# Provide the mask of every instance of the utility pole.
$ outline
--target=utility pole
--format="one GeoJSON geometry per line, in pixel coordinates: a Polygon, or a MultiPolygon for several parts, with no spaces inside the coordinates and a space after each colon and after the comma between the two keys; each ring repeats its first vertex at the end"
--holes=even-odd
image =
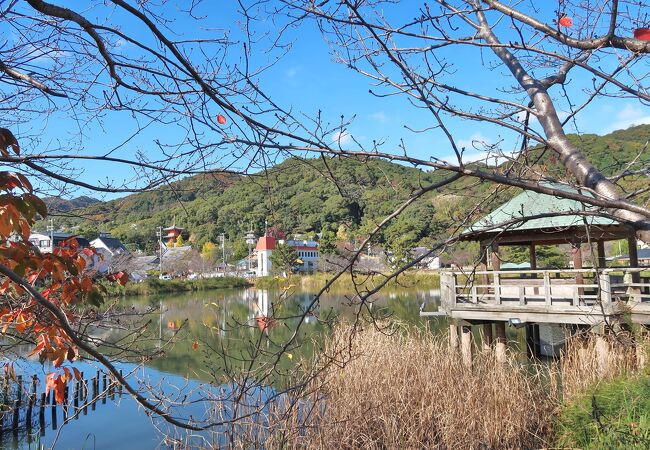
{"type": "Polygon", "coordinates": [[[223,232],[220,236],[221,243],[222,249],[222,254],[223,266],[224,278],[226,274],[226,268],[225,249],[225,235],[223,232]]]}
{"type": "Polygon", "coordinates": [[[159,261],[159,276],[162,275],[162,226],[159,226],[156,232],[156,235],[158,239],[159,261]]]}
{"type": "Polygon", "coordinates": [[[50,251],[53,252],[54,248],[53,231],[54,233],[54,219],[50,217],[49,224],[46,228],[50,233],[50,251]]]}

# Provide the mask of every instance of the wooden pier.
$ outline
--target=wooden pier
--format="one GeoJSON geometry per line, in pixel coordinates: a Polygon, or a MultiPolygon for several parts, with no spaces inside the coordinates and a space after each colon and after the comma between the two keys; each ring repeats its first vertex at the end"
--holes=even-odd
{"type": "Polygon", "coordinates": [[[441,307],[450,318],[469,321],[501,321],[513,323],[555,323],[597,325],[608,319],[618,321],[629,318],[635,323],[650,324],[650,277],[642,277],[643,268],[613,268],[600,270],[590,269],[521,270],[513,271],[478,271],[467,273],[460,271],[441,271],[441,307]]]}

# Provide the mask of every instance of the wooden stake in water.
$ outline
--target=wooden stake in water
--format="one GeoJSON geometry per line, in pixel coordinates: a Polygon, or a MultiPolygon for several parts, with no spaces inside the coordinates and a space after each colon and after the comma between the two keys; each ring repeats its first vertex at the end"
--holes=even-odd
{"type": "Polygon", "coordinates": [[[43,436],[45,427],[44,411],[46,400],[46,396],[44,392],[41,395],[41,399],[39,409],[39,424],[41,432],[41,436],[43,436]]]}

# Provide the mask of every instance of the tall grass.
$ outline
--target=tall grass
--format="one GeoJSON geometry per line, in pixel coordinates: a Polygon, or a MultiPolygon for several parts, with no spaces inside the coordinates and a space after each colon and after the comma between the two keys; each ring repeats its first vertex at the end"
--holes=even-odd
{"type": "Polygon", "coordinates": [[[564,402],[557,415],[554,426],[555,430],[554,445],[560,448],[567,447],[589,449],[614,448],[650,448],[650,380],[646,364],[647,338],[639,339],[633,344],[629,336],[622,334],[610,338],[594,337],[573,339],[560,363],[564,397],[564,402]]]}
{"type": "Polygon", "coordinates": [[[637,358],[639,350],[643,351],[648,342],[634,343],[629,335],[622,333],[615,336],[597,336],[592,334],[575,337],[569,341],[555,370],[560,373],[562,395],[564,400],[569,400],[594,388],[599,384],[616,378],[627,373],[632,373],[640,369],[637,358]]]}
{"type": "Polygon", "coordinates": [[[338,362],[327,366],[312,383],[312,399],[318,406],[307,416],[303,412],[282,424],[282,432],[277,428],[270,440],[283,438],[284,442],[266,442],[270,444],[296,448],[434,448],[447,449],[466,448],[539,448],[545,445],[553,405],[540,378],[542,372],[522,367],[511,357],[505,365],[497,363],[491,354],[478,354],[470,368],[464,366],[459,356],[450,350],[447,341],[428,332],[400,327],[389,332],[367,329],[350,337],[350,330],[343,328],[336,329],[324,353],[338,362]]]}
{"type": "MultiPolygon", "coordinates": [[[[547,448],[559,443],[564,448],[587,442],[611,442],[591,420],[590,402],[584,400],[591,392],[624,375],[632,376],[640,370],[632,342],[623,335],[607,338],[591,335],[582,336],[570,341],[559,362],[543,365],[522,363],[515,353],[509,353],[505,363],[497,363],[493,350],[476,352],[470,368],[463,363],[461,355],[450,347],[446,336],[397,324],[380,331],[372,326],[362,330],[341,324],[334,329],[310,372],[312,376],[299,395],[295,391],[267,410],[265,420],[239,424],[235,448],[366,449],[494,449],[547,448]],[[583,434],[576,436],[570,434],[574,428],[583,434]]],[[[611,419],[612,427],[641,433],[629,441],[635,443],[650,436],[650,416],[645,399],[628,398],[629,409],[621,412],[622,421],[611,419]]],[[[647,380],[622,393],[612,394],[615,401],[597,400],[613,412],[628,392],[636,393],[650,390],[647,380]]]]}

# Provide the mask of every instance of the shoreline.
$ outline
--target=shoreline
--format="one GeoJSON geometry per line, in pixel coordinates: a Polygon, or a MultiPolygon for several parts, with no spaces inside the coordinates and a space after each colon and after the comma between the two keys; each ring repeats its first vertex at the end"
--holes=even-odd
{"type": "Polygon", "coordinates": [[[150,278],[139,283],[128,283],[124,286],[110,285],[105,285],[107,290],[106,297],[109,298],[156,295],[171,293],[194,292],[221,289],[246,288],[255,285],[245,278],[233,277],[220,277],[218,278],[207,278],[191,280],[185,279],[161,280],[150,278]]]}

